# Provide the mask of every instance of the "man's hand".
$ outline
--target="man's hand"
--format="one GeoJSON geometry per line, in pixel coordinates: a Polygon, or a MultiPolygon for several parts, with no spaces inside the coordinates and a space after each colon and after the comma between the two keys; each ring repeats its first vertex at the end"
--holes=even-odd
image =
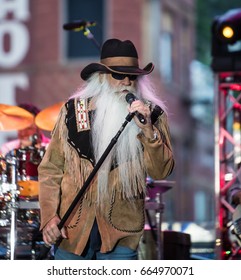
{"type": "Polygon", "coordinates": [[[58,225],[60,222],[60,218],[57,216],[55,216],[49,221],[43,229],[43,241],[49,246],[55,244],[60,237],[65,238],[67,238],[67,233],[65,228],[61,229],[61,231],[59,230],[58,225]]]}

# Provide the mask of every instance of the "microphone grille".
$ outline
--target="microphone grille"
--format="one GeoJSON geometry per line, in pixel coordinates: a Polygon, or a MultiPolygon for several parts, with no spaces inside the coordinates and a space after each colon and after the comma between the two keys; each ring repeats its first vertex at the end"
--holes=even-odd
{"type": "Polygon", "coordinates": [[[128,92],[125,98],[128,104],[130,104],[135,100],[137,99],[135,98],[134,94],[129,92],[129,94],[128,92]]]}

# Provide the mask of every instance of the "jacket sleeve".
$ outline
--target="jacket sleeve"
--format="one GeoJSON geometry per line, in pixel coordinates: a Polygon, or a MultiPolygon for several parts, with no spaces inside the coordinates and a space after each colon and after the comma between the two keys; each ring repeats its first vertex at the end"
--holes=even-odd
{"type": "Polygon", "coordinates": [[[66,108],[62,107],[60,114],[55,127],[52,134],[51,140],[47,148],[43,158],[38,168],[39,194],[40,211],[41,221],[41,229],[45,226],[47,222],[57,215],[59,206],[61,182],[62,180],[64,169],[64,156],[63,147],[60,135],[60,132],[64,125],[65,126],[64,122],[65,114],[65,109],[66,108]]]}
{"type": "Polygon", "coordinates": [[[153,142],[148,140],[141,132],[138,136],[139,140],[142,142],[144,149],[144,158],[145,166],[147,171],[147,175],[156,180],[160,180],[164,179],[171,174],[173,170],[175,162],[174,161],[173,153],[171,144],[170,135],[169,129],[167,121],[167,117],[164,112],[157,120],[154,124],[155,129],[158,135],[157,140],[153,142]]]}

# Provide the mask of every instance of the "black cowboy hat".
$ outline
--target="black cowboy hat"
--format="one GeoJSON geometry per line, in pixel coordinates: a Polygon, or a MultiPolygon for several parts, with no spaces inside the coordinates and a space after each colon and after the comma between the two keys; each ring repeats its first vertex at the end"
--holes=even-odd
{"type": "Polygon", "coordinates": [[[100,63],[92,63],[88,65],[81,71],[80,75],[83,80],[87,80],[93,72],[115,73],[133,75],[146,75],[152,72],[154,68],[153,63],[149,63],[142,69],[139,68],[137,51],[134,45],[130,40],[122,41],[118,39],[109,39],[103,44],[101,52],[101,58],[100,63]]]}

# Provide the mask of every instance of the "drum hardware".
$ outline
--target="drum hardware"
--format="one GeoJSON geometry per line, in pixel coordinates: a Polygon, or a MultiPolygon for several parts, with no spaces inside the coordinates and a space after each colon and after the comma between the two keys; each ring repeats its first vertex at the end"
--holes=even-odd
{"type": "Polygon", "coordinates": [[[35,199],[38,197],[39,189],[39,185],[37,180],[38,178],[38,173],[37,168],[41,161],[44,155],[45,151],[45,147],[42,147],[38,148],[34,146],[30,146],[25,148],[16,149],[12,151],[12,155],[17,157],[18,159],[19,164],[18,169],[18,184],[20,193],[20,197],[22,197],[26,199],[35,199]]]}
{"type": "Polygon", "coordinates": [[[2,218],[0,220],[0,227],[5,227],[9,225],[9,220],[5,218],[6,219],[2,218]]]}
{"type": "Polygon", "coordinates": [[[9,214],[8,205],[5,199],[5,197],[2,197],[4,198],[0,200],[0,227],[4,227],[10,225],[9,218],[9,214]]]}
{"type": "Polygon", "coordinates": [[[36,200],[30,201],[32,200],[19,200],[19,209],[35,209],[35,210],[40,208],[39,206],[39,202],[36,200]]]}
{"type": "Polygon", "coordinates": [[[172,181],[162,180],[152,180],[151,178],[147,178],[146,183],[147,183],[148,193],[147,198],[145,203],[146,215],[149,224],[152,231],[152,234],[157,245],[157,259],[162,260],[163,258],[163,243],[162,222],[162,216],[164,212],[164,204],[162,194],[171,189],[175,184],[176,183],[172,181]],[[155,214],[155,226],[153,226],[150,217],[148,210],[154,210],[155,214]],[[154,232],[154,229],[156,229],[156,232],[154,232]]]}
{"type": "Polygon", "coordinates": [[[1,171],[0,190],[0,230],[1,242],[4,242],[6,250],[5,259],[9,259],[13,260],[23,252],[24,248],[28,248],[27,250],[31,255],[31,259],[35,259],[35,242],[41,242],[42,237],[39,232],[39,226],[40,222],[39,217],[39,204],[36,198],[38,195],[38,181],[29,180],[29,178],[34,179],[36,178],[28,176],[29,168],[28,163],[25,165],[25,162],[29,161],[30,157],[29,150],[33,154],[32,158],[35,162],[30,164],[36,168],[37,168],[37,162],[40,162],[36,155],[42,155],[43,151],[42,149],[30,149],[16,151],[5,158],[1,157],[0,164],[1,171]],[[17,181],[20,179],[24,180],[26,181],[17,181]],[[24,166],[26,166],[26,171],[25,173],[24,166]],[[24,178],[23,174],[27,175],[24,178]],[[24,188],[22,190],[22,183],[24,188]]]}
{"type": "MultiPolygon", "coordinates": [[[[23,233],[25,235],[39,235],[38,227],[39,223],[39,206],[36,200],[39,192],[37,178],[38,177],[37,168],[45,152],[45,147],[38,148],[36,136],[33,136],[32,141],[32,146],[25,149],[14,150],[14,153],[10,152],[6,158],[0,154],[0,239],[5,238],[4,243],[6,246],[6,259],[14,259],[16,256],[16,245],[18,237],[17,234],[23,233]]],[[[35,123],[35,117],[25,109],[15,106],[0,104],[0,131],[21,130],[27,128],[35,123]]],[[[51,114],[56,120],[58,114],[57,109],[61,107],[59,104],[51,114]]],[[[49,111],[47,117],[46,112],[39,116],[40,120],[43,116],[48,123],[49,120],[49,111]]],[[[54,126],[54,122],[51,117],[51,125],[54,126]]],[[[38,237],[38,242],[42,242],[41,238],[38,237]]],[[[23,238],[19,238],[23,243],[23,238]]]]}
{"type": "Polygon", "coordinates": [[[9,196],[9,200],[7,203],[7,211],[9,211],[10,215],[10,232],[8,236],[8,244],[7,251],[6,255],[7,259],[14,260],[16,255],[15,247],[16,245],[16,241],[17,235],[16,237],[17,223],[17,214],[18,204],[17,199],[18,201],[18,197],[17,176],[17,159],[14,157],[9,157],[6,159],[7,165],[7,169],[9,177],[8,180],[9,186],[9,190],[8,194],[9,196]]]}

